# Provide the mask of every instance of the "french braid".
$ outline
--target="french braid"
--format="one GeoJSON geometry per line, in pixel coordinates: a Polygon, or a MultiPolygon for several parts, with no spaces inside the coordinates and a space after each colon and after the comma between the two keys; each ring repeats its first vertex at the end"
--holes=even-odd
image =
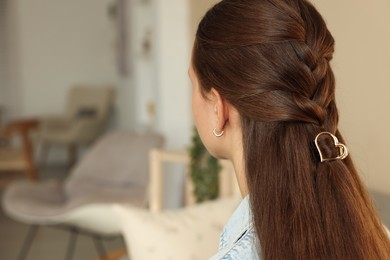
{"type": "MultiPolygon", "coordinates": [[[[330,64],[334,49],[334,40],[321,16],[307,0],[223,0],[207,12],[199,25],[193,51],[192,63],[203,92],[209,92],[213,87],[240,112],[246,174],[254,223],[260,248],[259,253],[264,259],[360,259],[365,260],[390,259],[390,243],[364,186],[361,181],[350,156],[343,160],[319,163],[318,156],[312,148],[314,138],[319,132],[327,131],[336,135],[341,142],[345,142],[338,130],[338,113],[335,100],[335,79],[330,64]]],[[[322,142],[329,153],[333,153],[331,145],[327,142],[322,142]]]]}

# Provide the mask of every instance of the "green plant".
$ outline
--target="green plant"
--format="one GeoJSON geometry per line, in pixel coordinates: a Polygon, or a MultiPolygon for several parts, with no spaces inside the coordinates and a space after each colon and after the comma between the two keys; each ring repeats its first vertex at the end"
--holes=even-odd
{"type": "Polygon", "coordinates": [[[191,165],[190,163],[191,177],[192,181],[194,185],[194,194],[198,203],[207,200],[211,200],[217,198],[219,191],[219,172],[221,167],[217,159],[210,155],[207,150],[203,144],[197,131],[195,127],[194,128],[192,139],[192,143],[190,149],[191,165]]]}

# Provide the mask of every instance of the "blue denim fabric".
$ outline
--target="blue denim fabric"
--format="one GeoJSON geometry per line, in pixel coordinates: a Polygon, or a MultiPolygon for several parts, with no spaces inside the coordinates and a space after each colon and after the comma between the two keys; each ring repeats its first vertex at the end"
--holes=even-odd
{"type": "Polygon", "coordinates": [[[242,201],[239,206],[235,211],[232,216],[228,222],[225,226],[223,231],[220,237],[220,243],[218,253],[209,260],[256,260],[260,260],[259,253],[258,255],[259,249],[257,246],[257,240],[254,228],[252,221],[251,211],[249,201],[249,196],[246,196],[242,201]]]}

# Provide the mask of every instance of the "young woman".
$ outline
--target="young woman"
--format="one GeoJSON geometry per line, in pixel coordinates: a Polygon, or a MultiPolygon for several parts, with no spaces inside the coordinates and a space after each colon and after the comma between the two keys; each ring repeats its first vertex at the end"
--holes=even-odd
{"type": "Polygon", "coordinates": [[[383,226],[359,177],[338,128],[338,115],[335,99],[335,79],[329,63],[334,52],[334,41],[321,16],[307,0],[223,0],[208,11],[200,23],[197,31],[190,68],[190,75],[193,85],[193,109],[196,125],[203,142],[211,154],[219,158],[228,158],[233,162],[241,191],[244,199],[222,232],[219,251],[213,259],[283,259],[390,259],[390,243],[383,226]]]}

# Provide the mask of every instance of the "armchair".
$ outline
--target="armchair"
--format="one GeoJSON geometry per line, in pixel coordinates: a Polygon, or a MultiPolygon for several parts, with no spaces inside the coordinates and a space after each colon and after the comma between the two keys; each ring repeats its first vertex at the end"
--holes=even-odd
{"type": "Polygon", "coordinates": [[[51,145],[61,145],[68,147],[69,165],[72,165],[76,160],[76,150],[78,146],[90,144],[93,141],[101,134],[107,120],[114,101],[114,91],[112,87],[98,87],[76,86],[71,89],[69,94],[65,113],[63,115],[40,118],[40,125],[37,137],[42,149],[43,160],[45,160],[49,149],[51,145]]]}
{"type": "MultiPolygon", "coordinates": [[[[113,203],[126,203],[140,207],[145,206],[148,181],[148,153],[150,149],[161,147],[164,139],[158,134],[138,134],[128,131],[117,131],[105,135],[89,150],[80,162],[76,164],[68,178],[63,183],[56,180],[49,180],[32,183],[23,181],[13,183],[6,188],[2,200],[4,212],[17,221],[32,225],[31,231],[27,236],[18,259],[24,259],[27,253],[37,230],[35,227],[42,225],[60,226],[69,228],[75,235],[81,232],[92,235],[98,245],[102,235],[108,236],[120,234],[120,229],[113,213],[107,209],[113,203]]],[[[66,259],[71,259],[76,237],[69,241],[66,259]]],[[[105,254],[103,251],[98,254],[105,254]]]]}

